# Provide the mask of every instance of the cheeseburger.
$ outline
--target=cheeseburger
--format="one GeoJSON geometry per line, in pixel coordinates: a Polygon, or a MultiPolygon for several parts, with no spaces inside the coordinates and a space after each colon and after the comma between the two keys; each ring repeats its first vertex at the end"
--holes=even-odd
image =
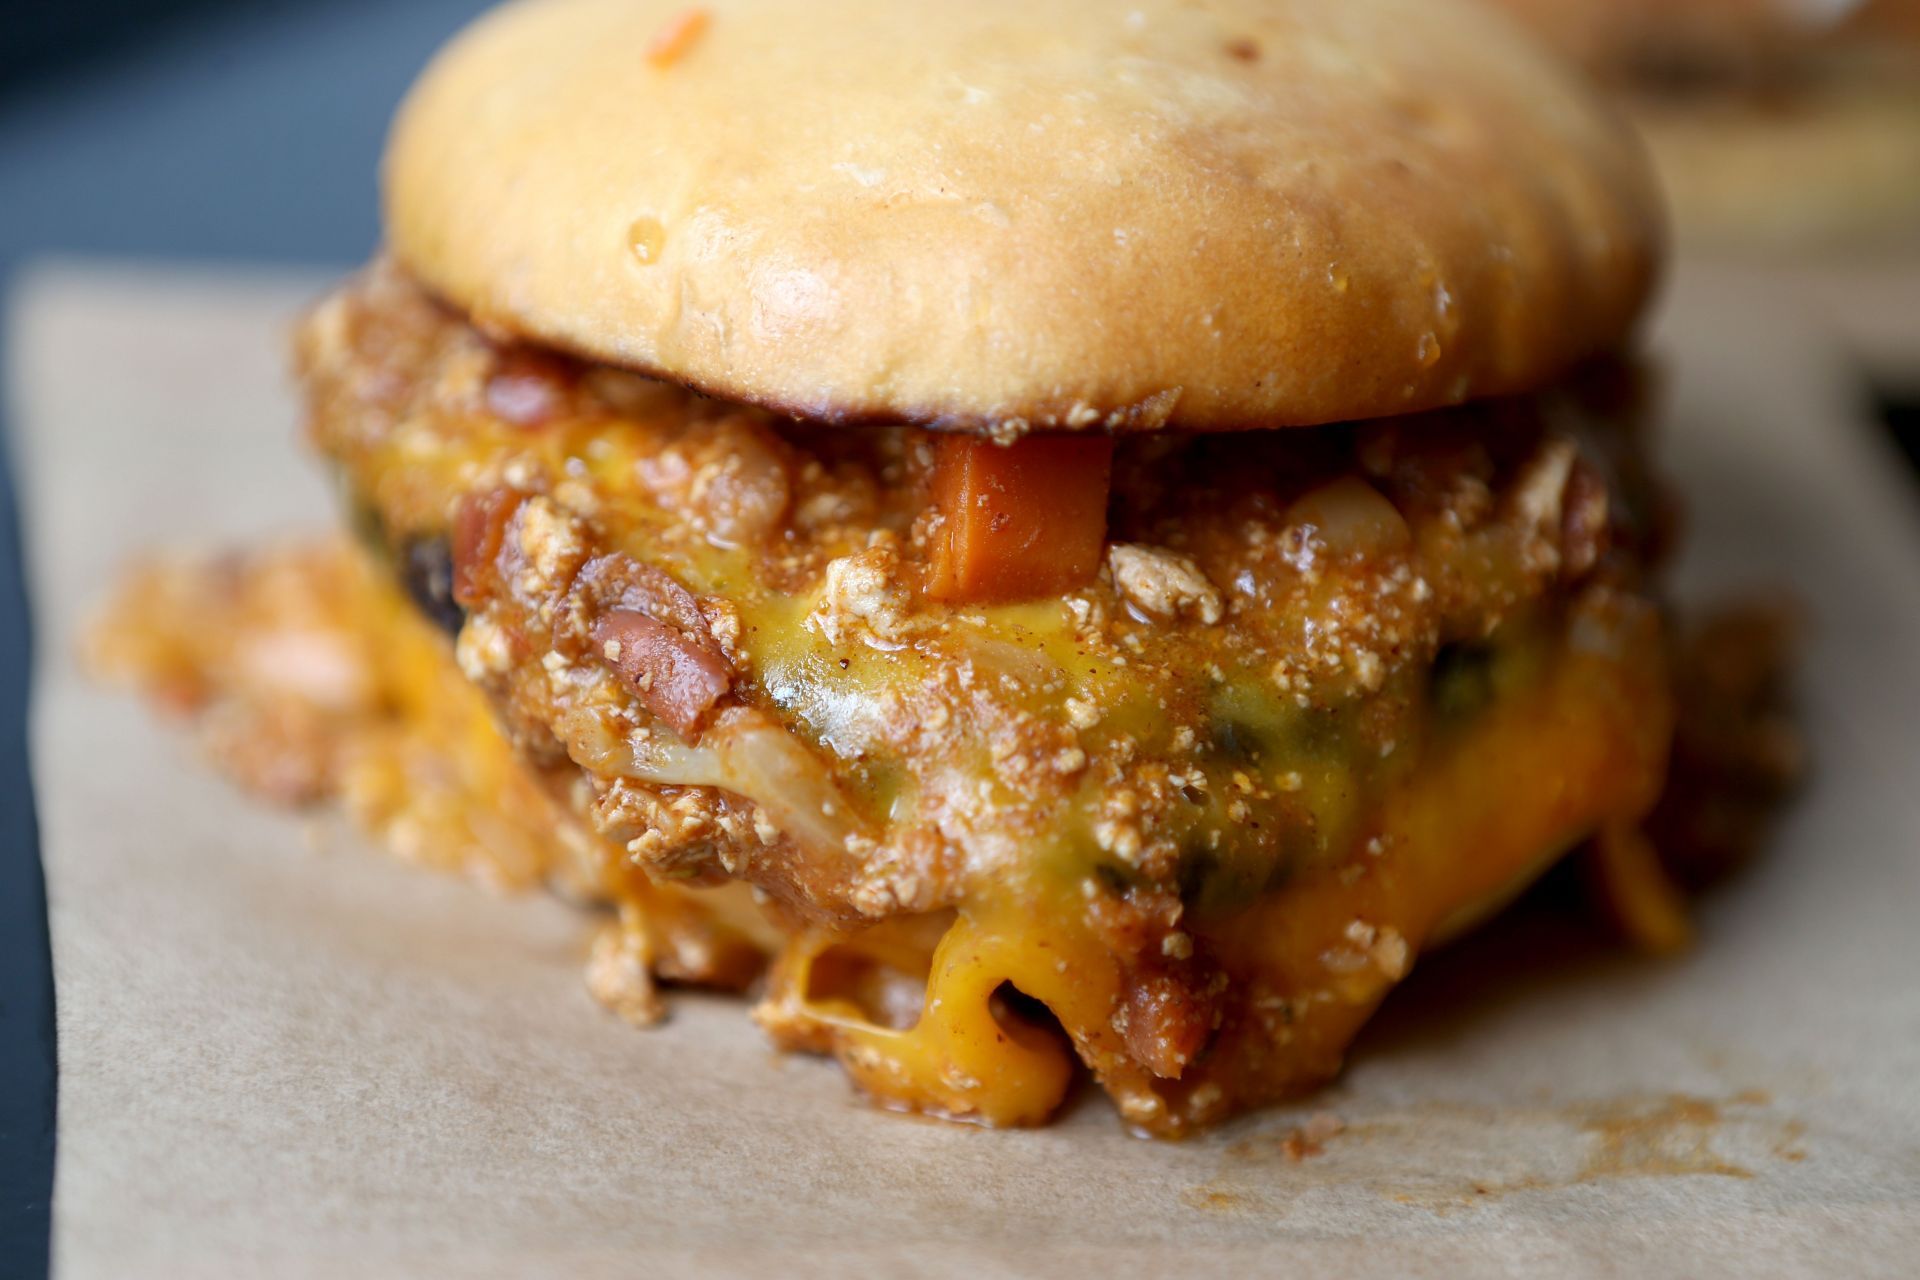
{"type": "Polygon", "coordinates": [[[661,981],[756,991],[755,1017],[782,1047],[830,1053],[881,1104],[1005,1125],[1044,1122],[1085,1069],[1140,1131],[1173,1136],[1327,1081],[1361,1025],[1423,952],[1485,918],[1576,845],[1652,941],[1683,928],[1640,825],[1660,794],[1674,714],[1665,623],[1652,581],[1666,522],[1643,463],[1630,345],[1660,257],[1660,215],[1635,141],[1503,18],[1443,0],[978,0],[974,3],[522,0],[488,15],[437,57],[400,111],[385,163],[385,249],[304,320],[296,355],[313,441],[337,477],[356,542],[149,568],[121,594],[94,645],[98,661],[200,717],[213,750],[257,789],[295,801],[336,796],[401,853],[514,883],[549,882],[607,912],[588,970],[594,993],[635,1023],[659,1017],[661,981]]]}

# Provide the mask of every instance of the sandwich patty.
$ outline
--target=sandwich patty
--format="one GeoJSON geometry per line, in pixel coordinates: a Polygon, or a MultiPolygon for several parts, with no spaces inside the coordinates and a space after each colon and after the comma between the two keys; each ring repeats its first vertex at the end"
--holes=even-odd
{"type": "Polygon", "coordinates": [[[798,946],[782,962],[762,1018],[787,1042],[838,1051],[868,1088],[932,1110],[1037,1120],[1058,1098],[1050,1047],[1017,1016],[1042,1004],[1139,1125],[1173,1131],[1324,1077],[1357,1024],[1429,938],[1506,893],[1576,839],[1633,824],[1655,796],[1670,723],[1660,615],[1644,589],[1662,521],[1636,449],[1631,371],[1593,367],[1543,395],[1332,429],[1122,438],[1114,448],[1098,572],[1071,590],[1007,603],[936,600],[940,436],[917,428],[840,429],[792,422],[631,374],[492,339],[383,263],[317,307],[298,338],[312,436],[342,475],[359,527],[427,617],[452,632],[460,669],[490,696],[518,753],[571,791],[598,834],[653,880],[688,888],[748,881],[798,946]],[[930,1020],[901,1014],[897,988],[947,980],[961,938],[992,977],[969,988],[991,1037],[1017,1025],[1035,1060],[1012,1083],[979,1080],[949,1025],[937,1048],[911,1042],[930,1020]],[[1051,951],[1052,983],[1022,953],[1037,938],[1051,951]],[[1472,798],[1434,779],[1469,778],[1472,798]]]}

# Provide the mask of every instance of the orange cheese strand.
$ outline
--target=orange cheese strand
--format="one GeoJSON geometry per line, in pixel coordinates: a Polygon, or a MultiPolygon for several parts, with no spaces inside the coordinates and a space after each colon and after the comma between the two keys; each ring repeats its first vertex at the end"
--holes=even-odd
{"type": "Polygon", "coordinates": [[[1591,892],[1627,940],[1651,954],[1665,955],[1684,950],[1693,937],[1684,896],[1665,871],[1657,851],[1635,824],[1616,824],[1602,829],[1584,851],[1582,864],[1591,892]]]}
{"type": "Polygon", "coordinates": [[[975,436],[947,435],[939,440],[933,497],[942,519],[934,544],[927,590],[932,597],[955,603],[1002,601],[1058,594],[1084,586],[1098,570],[1104,537],[1113,441],[1105,435],[1033,435],[1006,446],[975,436]]]}
{"type": "MultiPolygon", "coordinates": [[[[917,1111],[1001,1126],[1042,1124],[1060,1105],[1073,1079],[1076,1065],[1069,1045],[1052,1029],[1030,1025],[995,1009],[1000,985],[1017,980],[1021,990],[1050,1004],[1066,996],[1049,953],[1040,964],[1047,943],[1031,930],[984,928],[962,915],[953,920],[927,960],[924,1008],[917,1020],[905,1027],[883,1026],[851,1000],[825,993],[809,994],[814,964],[829,945],[862,953],[879,941],[874,958],[900,966],[919,967],[878,938],[829,939],[822,937],[797,940],[782,958],[774,980],[774,1003],[789,1006],[772,1013],[773,1020],[790,1024],[792,1045],[834,1051],[856,1083],[872,1097],[917,1111]]],[[[1110,1006],[1113,991],[1109,982],[1094,997],[1110,1006]]]]}

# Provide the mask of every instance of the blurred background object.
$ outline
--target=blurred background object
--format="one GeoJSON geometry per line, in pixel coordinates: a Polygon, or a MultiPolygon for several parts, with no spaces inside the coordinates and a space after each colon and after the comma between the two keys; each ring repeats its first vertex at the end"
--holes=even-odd
{"type": "Polygon", "coordinates": [[[1597,78],[1645,133],[1670,194],[1682,247],[1689,250],[1825,254],[1920,247],[1920,0],[1494,0],[1597,78]]]}

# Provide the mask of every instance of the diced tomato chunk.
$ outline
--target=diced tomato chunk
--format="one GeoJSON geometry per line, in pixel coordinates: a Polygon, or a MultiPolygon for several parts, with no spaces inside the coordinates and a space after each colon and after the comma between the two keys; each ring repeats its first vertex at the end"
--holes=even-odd
{"type": "Polygon", "coordinates": [[[934,545],[927,590],[934,598],[956,603],[1006,601],[1060,594],[1086,585],[1098,570],[1105,533],[1113,441],[1106,435],[1036,435],[1002,446],[982,437],[954,434],[940,438],[933,486],[935,503],[943,518],[934,545]]]}

